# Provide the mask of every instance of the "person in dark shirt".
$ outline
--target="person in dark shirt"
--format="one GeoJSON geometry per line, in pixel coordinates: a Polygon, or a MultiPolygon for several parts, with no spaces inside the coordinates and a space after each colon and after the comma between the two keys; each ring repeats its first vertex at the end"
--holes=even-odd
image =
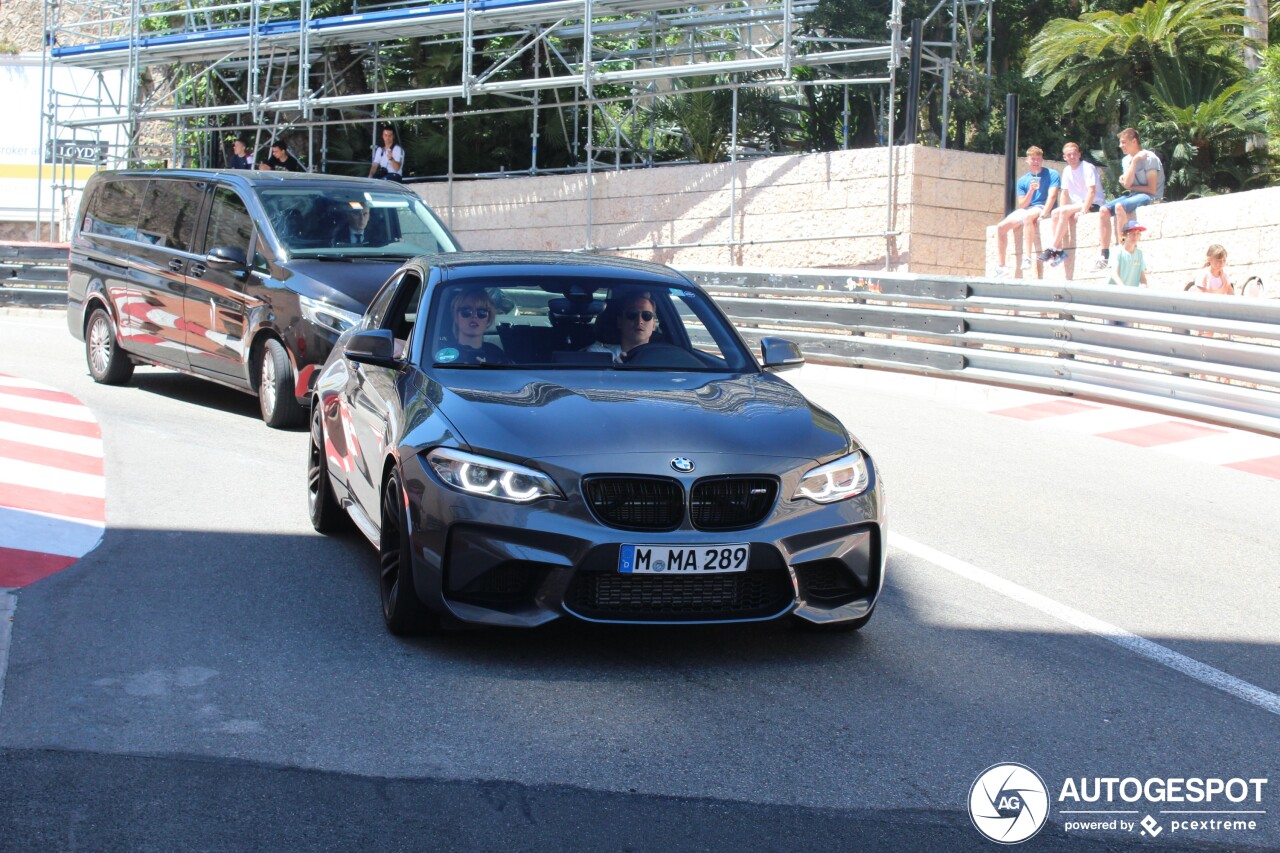
{"type": "Polygon", "coordinates": [[[227,168],[232,169],[253,169],[253,160],[247,153],[246,143],[237,137],[232,143],[233,152],[227,159],[227,168]]]}
{"type": "Polygon", "coordinates": [[[259,170],[276,171],[301,172],[306,171],[302,164],[287,150],[287,145],[282,139],[272,143],[269,157],[259,166],[259,170]]]}
{"type": "Polygon", "coordinates": [[[496,321],[496,311],[492,298],[483,287],[468,287],[461,290],[451,299],[449,312],[451,321],[452,340],[445,341],[437,350],[434,360],[440,363],[479,364],[510,364],[510,361],[499,346],[484,341],[484,335],[496,321]]]}

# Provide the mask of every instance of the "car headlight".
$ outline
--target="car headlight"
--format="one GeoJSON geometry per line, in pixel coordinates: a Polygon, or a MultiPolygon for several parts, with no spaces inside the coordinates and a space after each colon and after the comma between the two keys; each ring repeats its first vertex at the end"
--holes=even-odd
{"type": "Polygon", "coordinates": [[[359,323],[362,315],[333,306],[326,302],[299,295],[299,303],[303,317],[308,320],[339,335],[359,323]]]}
{"type": "Polygon", "coordinates": [[[437,448],[426,455],[432,468],[444,483],[461,492],[515,503],[530,503],[547,497],[563,499],[563,495],[551,478],[541,472],[520,465],[451,449],[437,448]]]}
{"type": "Polygon", "coordinates": [[[870,482],[870,474],[867,461],[860,450],[807,472],[797,487],[793,499],[804,498],[819,503],[830,503],[856,496],[865,491],[870,482]]]}

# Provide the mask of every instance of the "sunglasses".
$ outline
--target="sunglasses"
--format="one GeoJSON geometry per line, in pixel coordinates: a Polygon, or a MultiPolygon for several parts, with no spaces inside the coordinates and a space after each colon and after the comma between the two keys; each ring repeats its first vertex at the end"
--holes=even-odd
{"type": "Polygon", "coordinates": [[[486,308],[474,308],[467,306],[457,308],[457,312],[461,317],[469,319],[474,316],[481,319],[487,319],[490,315],[490,309],[486,308]]]}
{"type": "Polygon", "coordinates": [[[653,312],[646,310],[642,311],[629,311],[625,313],[626,319],[634,321],[639,318],[646,322],[654,321],[655,315],[653,312]]]}

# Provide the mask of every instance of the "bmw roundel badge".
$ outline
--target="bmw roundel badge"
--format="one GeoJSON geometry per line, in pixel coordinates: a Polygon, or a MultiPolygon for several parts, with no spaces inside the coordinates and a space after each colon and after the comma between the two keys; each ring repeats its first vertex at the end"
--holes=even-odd
{"type": "Polygon", "coordinates": [[[686,457],[676,457],[671,460],[671,467],[678,472],[685,473],[693,472],[695,466],[692,460],[686,457]]]}

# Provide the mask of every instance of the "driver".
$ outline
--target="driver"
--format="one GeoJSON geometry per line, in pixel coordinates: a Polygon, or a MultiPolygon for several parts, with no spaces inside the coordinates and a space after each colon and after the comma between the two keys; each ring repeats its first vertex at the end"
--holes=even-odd
{"type": "Polygon", "coordinates": [[[511,364],[500,347],[484,340],[485,333],[492,327],[496,319],[496,307],[490,295],[483,287],[472,286],[461,289],[451,300],[449,311],[451,322],[452,340],[446,342],[436,355],[436,361],[466,364],[511,364]]]}
{"type": "Polygon", "coordinates": [[[620,343],[607,343],[599,340],[586,348],[588,352],[609,352],[615,364],[622,364],[635,348],[649,343],[657,325],[657,317],[654,302],[647,292],[632,294],[624,300],[616,317],[616,321],[619,332],[620,343]]]}

